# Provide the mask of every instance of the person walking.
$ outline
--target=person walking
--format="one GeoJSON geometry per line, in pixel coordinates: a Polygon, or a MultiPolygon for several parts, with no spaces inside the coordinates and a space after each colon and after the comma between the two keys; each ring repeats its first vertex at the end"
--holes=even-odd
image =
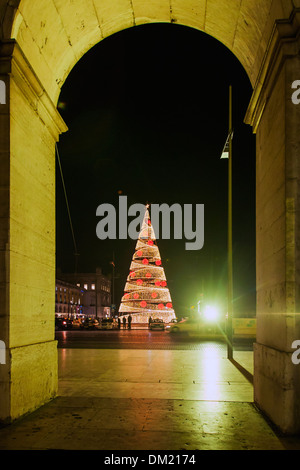
{"type": "Polygon", "coordinates": [[[132,318],[130,314],[129,313],[128,320],[128,327],[129,331],[131,328],[131,324],[132,318]]]}
{"type": "Polygon", "coordinates": [[[127,317],[123,316],[123,321],[122,319],[123,323],[123,329],[126,329],[126,318],[127,317]]]}

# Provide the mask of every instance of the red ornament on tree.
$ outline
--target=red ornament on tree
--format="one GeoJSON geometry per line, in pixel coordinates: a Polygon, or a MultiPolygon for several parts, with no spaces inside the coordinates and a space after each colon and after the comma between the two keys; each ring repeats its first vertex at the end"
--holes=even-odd
{"type": "Polygon", "coordinates": [[[155,264],[158,266],[162,265],[161,264],[161,259],[160,261],[159,259],[155,261],[155,264]]]}
{"type": "Polygon", "coordinates": [[[143,284],[143,280],[141,279],[139,279],[135,282],[139,285],[142,285],[143,284]]]}
{"type": "Polygon", "coordinates": [[[142,255],[142,250],[138,250],[136,254],[137,254],[138,257],[141,257],[142,255]]]}
{"type": "Polygon", "coordinates": [[[146,265],[150,262],[149,261],[147,258],[144,258],[142,261],[143,264],[146,265]]]}
{"type": "Polygon", "coordinates": [[[154,291],[151,295],[152,298],[157,298],[157,295],[159,295],[155,292],[154,291]]]}
{"type": "Polygon", "coordinates": [[[164,307],[164,305],[165,304],[162,303],[158,304],[158,308],[161,309],[165,308],[164,307]]]}
{"type": "Polygon", "coordinates": [[[133,294],[134,299],[138,299],[139,298],[139,294],[138,293],[134,293],[134,296],[133,294]]]}
{"type": "Polygon", "coordinates": [[[172,308],[172,303],[169,302],[166,304],[167,308],[172,308]]]}
{"type": "Polygon", "coordinates": [[[153,240],[149,239],[147,243],[148,243],[149,246],[152,246],[153,244],[153,240]]]}
{"type": "Polygon", "coordinates": [[[145,306],[146,308],[147,302],[144,300],[140,302],[140,306],[144,308],[145,306]]]}

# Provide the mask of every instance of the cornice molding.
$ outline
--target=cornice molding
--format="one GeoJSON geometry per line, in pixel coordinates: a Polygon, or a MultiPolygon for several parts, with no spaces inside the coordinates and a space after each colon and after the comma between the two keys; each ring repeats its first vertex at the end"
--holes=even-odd
{"type": "Polygon", "coordinates": [[[283,65],[287,58],[299,55],[300,51],[300,8],[295,8],[292,13],[289,19],[283,20],[277,20],[274,25],[262,64],[244,121],[253,127],[253,132],[256,133],[262,116],[272,90],[275,84],[276,79],[283,65]]]}
{"type": "Polygon", "coordinates": [[[41,120],[48,128],[55,140],[58,141],[60,134],[68,130],[67,126],[31,66],[18,44],[15,40],[9,40],[0,43],[0,74],[9,74],[11,78],[19,88],[41,120]]]}

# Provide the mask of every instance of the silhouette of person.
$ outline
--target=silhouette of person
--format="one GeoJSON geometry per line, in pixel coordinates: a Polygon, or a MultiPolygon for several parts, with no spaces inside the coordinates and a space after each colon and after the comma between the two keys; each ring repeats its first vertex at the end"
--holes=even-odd
{"type": "Polygon", "coordinates": [[[123,321],[122,319],[123,323],[123,327],[125,330],[126,326],[126,318],[127,317],[123,316],[123,321]]]}
{"type": "Polygon", "coordinates": [[[128,317],[128,329],[131,329],[131,324],[132,318],[130,314],[128,317]]]}

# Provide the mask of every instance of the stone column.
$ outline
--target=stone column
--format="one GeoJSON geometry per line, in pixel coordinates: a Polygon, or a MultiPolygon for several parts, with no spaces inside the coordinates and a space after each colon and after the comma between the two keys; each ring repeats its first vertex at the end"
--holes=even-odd
{"type": "Polygon", "coordinates": [[[35,409],[54,397],[57,391],[57,346],[54,340],[55,284],[55,143],[66,127],[52,102],[15,41],[11,40],[0,44],[0,80],[4,81],[6,86],[6,104],[0,104],[0,285],[0,340],[4,341],[6,348],[6,365],[0,365],[0,421],[9,422],[35,409]]]}
{"type": "Polygon", "coordinates": [[[300,432],[300,365],[292,363],[293,341],[300,339],[300,105],[293,104],[292,97],[294,91],[291,86],[295,80],[300,80],[300,10],[295,10],[290,19],[276,23],[245,121],[250,123],[257,134],[256,192],[257,276],[257,341],[254,352],[254,399],[259,408],[285,433],[293,434],[300,432]]]}

